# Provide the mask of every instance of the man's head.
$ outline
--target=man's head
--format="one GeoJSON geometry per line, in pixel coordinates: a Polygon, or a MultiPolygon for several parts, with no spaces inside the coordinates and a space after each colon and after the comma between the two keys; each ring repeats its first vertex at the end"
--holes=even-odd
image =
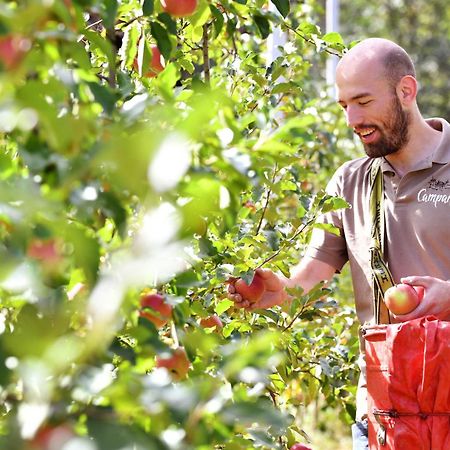
{"type": "Polygon", "coordinates": [[[412,111],[417,107],[415,101],[417,90],[417,83],[415,79],[415,69],[410,57],[400,46],[386,39],[372,38],[360,42],[344,55],[338,65],[336,81],[338,90],[339,102],[345,110],[348,124],[360,138],[368,156],[373,157],[385,156],[398,151],[408,143],[412,111]]]}

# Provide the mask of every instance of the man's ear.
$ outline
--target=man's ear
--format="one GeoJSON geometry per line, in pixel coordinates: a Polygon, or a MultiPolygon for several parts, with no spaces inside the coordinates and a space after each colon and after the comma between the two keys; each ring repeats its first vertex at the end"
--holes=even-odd
{"type": "Polygon", "coordinates": [[[418,87],[417,81],[414,77],[410,75],[405,75],[400,81],[397,86],[397,94],[400,101],[405,105],[412,104],[415,100],[417,95],[418,87]]]}

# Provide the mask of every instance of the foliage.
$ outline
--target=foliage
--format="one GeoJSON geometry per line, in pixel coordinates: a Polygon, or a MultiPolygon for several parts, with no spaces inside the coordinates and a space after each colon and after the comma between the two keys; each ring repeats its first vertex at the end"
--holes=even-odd
{"type": "Polygon", "coordinates": [[[0,444],[10,449],[47,448],[42,433],[62,430],[79,449],[210,449],[283,448],[305,438],[296,408],[311,403],[321,391],[328,405],[339,406],[345,421],[353,415],[357,326],[352,309],[338,306],[331,289],[319,285],[306,296],[297,290],[291,308],[249,312],[235,310],[226,296],[226,284],[230,277],[252,278],[255,268],[264,266],[286,273],[299,258],[320,212],[347,206],[341,199],[331,198],[319,189],[351,147],[340,115],[311,78],[310,71],[330,53],[339,54],[345,47],[338,35],[324,35],[311,20],[311,5],[278,0],[268,9],[265,1],[201,1],[192,17],[176,19],[163,12],[159,1],[30,0],[4,3],[1,7],[1,33],[16,38],[17,59],[4,63],[0,76],[1,144],[0,171],[1,297],[0,385],[3,405],[0,444]],[[153,290],[162,293],[173,307],[172,321],[159,329],[139,314],[140,296],[153,290]],[[155,364],[155,356],[173,353],[179,346],[185,347],[191,365],[187,378],[179,381],[155,364]],[[289,34],[289,41],[272,62],[265,53],[269,34],[276,26],[289,34]],[[156,77],[144,77],[154,43],[165,57],[166,68],[156,77]],[[203,329],[199,319],[218,313],[224,325],[223,330],[203,329]]]}

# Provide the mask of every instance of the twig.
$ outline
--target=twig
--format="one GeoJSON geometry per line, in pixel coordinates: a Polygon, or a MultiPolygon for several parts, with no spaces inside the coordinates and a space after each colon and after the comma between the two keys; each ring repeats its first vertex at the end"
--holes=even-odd
{"type": "Polygon", "coordinates": [[[210,70],[209,47],[208,32],[209,24],[207,23],[206,22],[203,26],[203,65],[204,70],[205,82],[208,85],[210,85],[210,70]]]}
{"type": "MultiPolygon", "coordinates": [[[[259,221],[257,228],[255,232],[255,236],[259,234],[262,224],[264,217],[268,207],[272,191],[270,187],[267,192],[266,200],[264,205],[262,214],[259,221]]],[[[278,168],[276,163],[272,179],[272,184],[274,183],[276,175],[278,171],[278,168]]]]}

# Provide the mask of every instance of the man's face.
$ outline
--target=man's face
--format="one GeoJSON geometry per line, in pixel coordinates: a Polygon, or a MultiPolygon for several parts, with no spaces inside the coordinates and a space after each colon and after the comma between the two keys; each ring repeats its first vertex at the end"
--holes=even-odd
{"type": "Polygon", "coordinates": [[[388,155],[396,152],[406,145],[408,141],[408,135],[410,120],[410,116],[409,112],[403,110],[402,106],[395,92],[393,92],[390,104],[387,111],[380,114],[379,119],[373,117],[373,123],[362,124],[354,128],[354,132],[359,135],[363,143],[364,149],[366,153],[369,157],[374,158],[388,155]],[[374,139],[367,138],[375,134],[374,139]],[[368,135],[360,135],[368,132],[371,131],[368,135]]]}
{"type": "Polygon", "coordinates": [[[345,112],[347,123],[359,137],[368,156],[373,158],[388,155],[396,152],[407,144],[409,127],[411,119],[409,111],[404,110],[395,90],[388,82],[382,70],[369,64],[346,64],[337,73],[337,82],[339,101],[345,112]]]}

